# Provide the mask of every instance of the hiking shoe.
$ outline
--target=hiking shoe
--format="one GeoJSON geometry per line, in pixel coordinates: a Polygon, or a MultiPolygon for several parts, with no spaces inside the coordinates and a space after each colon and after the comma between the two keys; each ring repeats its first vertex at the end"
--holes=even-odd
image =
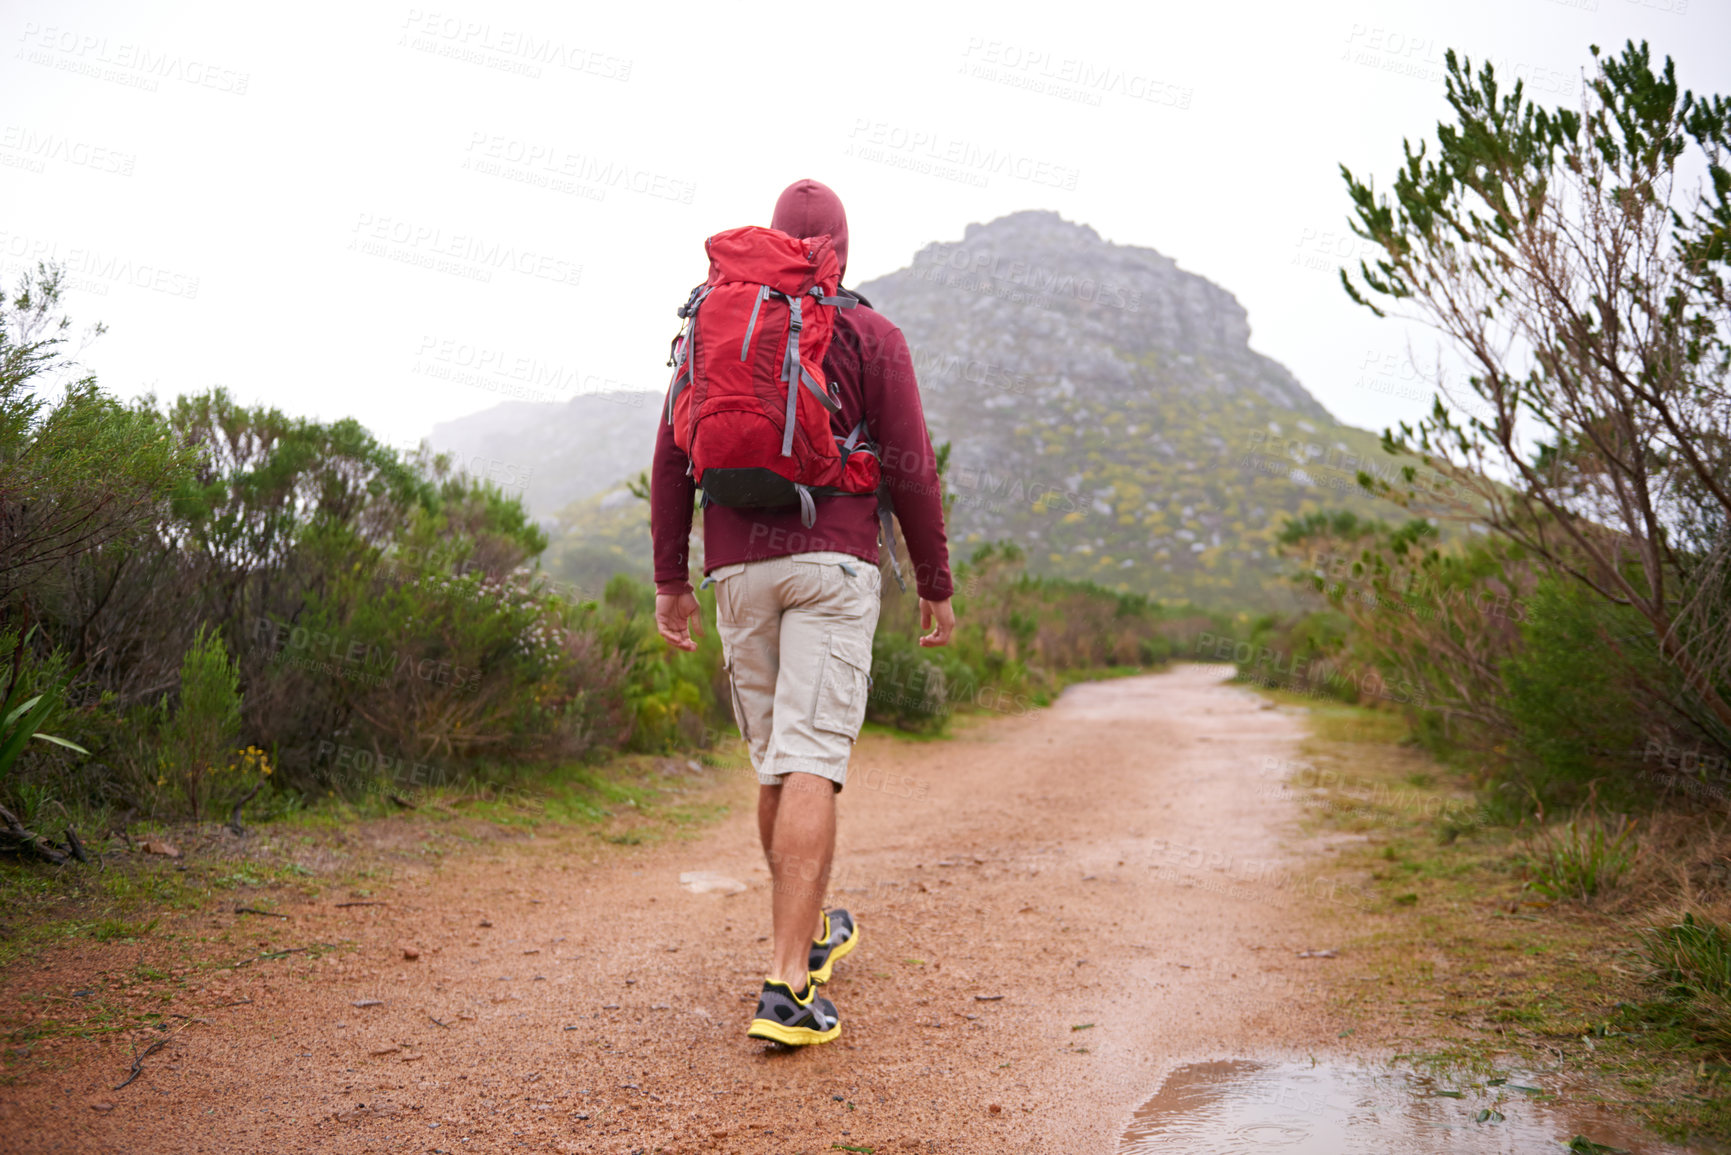
{"type": "Polygon", "coordinates": [[[834,1003],[817,995],[816,983],[808,983],[803,995],[795,994],[788,984],[766,980],[748,1033],[749,1037],[763,1039],[794,1047],[830,1042],[842,1032],[834,1003]]]}
{"type": "Polygon", "coordinates": [[[859,931],[850,913],[840,908],[824,912],[824,933],[811,947],[808,964],[811,981],[820,984],[827,983],[832,976],[834,963],[851,952],[858,943],[859,931]]]}

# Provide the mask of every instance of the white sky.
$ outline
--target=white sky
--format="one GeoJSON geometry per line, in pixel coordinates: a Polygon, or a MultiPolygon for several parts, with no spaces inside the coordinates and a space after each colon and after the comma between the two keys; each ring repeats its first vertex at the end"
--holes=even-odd
{"type": "Polygon", "coordinates": [[[1404,137],[1430,136],[1443,112],[1441,62],[1447,46],[1514,71],[1551,102],[1575,103],[1589,45],[1647,38],[1697,93],[1731,93],[1731,4],[1726,0],[1452,0],[1448,3],[798,4],[309,3],[269,6],[0,0],[0,265],[9,288],[23,264],[48,255],[71,265],[73,316],[111,327],[84,360],[115,393],[173,395],[223,384],[242,399],[328,419],[352,414],[390,442],[414,441],[438,422],[497,404],[515,372],[548,400],[581,388],[662,387],[674,309],[705,272],[702,238],[728,226],[766,222],[777,191],[800,176],[829,182],[849,206],[852,284],[902,266],[928,241],[960,239],[964,226],[1024,208],[1052,208],[1115,241],[1153,247],[1233,292],[1249,311],[1255,348],[1283,362],[1339,418],[1373,430],[1426,409],[1422,387],[1403,371],[1405,336],[1349,303],[1332,270],[1355,253],[1338,163],[1387,183],[1404,137]],[[930,168],[992,152],[1017,156],[1023,172],[970,170],[972,182],[930,168]],[[1028,82],[1065,83],[1068,92],[1030,92],[1028,82]]]}

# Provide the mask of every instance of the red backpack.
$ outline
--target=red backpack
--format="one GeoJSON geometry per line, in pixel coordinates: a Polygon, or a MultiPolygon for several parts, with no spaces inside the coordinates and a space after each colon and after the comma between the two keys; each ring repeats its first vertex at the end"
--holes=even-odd
{"type": "Polygon", "coordinates": [[[839,291],[839,263],[828,235],[799,239],[774,229],[751,226],[722,231],[706,240],[710,274],[677,312],[686,322],[672,346],[673,375],[665,416],[707,502],[738,508],[800,507],[803,525],[813,525],[816,496],[872,493],[879,488],[877,448],[868,441],[863,420],[847,435],[836,435],[830,421],[841,405],[822,377],[837,310],[856,306],[858,300],[839,291]]]}

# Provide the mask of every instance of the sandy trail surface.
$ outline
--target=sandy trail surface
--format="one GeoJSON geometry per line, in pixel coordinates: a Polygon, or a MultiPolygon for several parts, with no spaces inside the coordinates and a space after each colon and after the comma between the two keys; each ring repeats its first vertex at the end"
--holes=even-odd
{"type": "Polygon", "coordinates": [[[117,1092],[129,1052],[92,1045],[68,1067],[0,1089],[0,1148],[38,1152],[560,1151],[665,1152],[1111,1152],[1133,1111],[1177,1065],[1191,1061],[1288,1056],[1337,1043],[1321,973],[1318,904],[1339,900],[1351,880],[1327,877],[1327,856],[1295,837],[1295,804],[1281,798],[1266,760],[1292,756],[1303,721],[1223,682],[1225,667],[1183,666],[1162,674],[1072,687],[1053,708],[971,724],[951,741],[862,740],[844,795],[832,901],[856,912],[862,939],[828,988],[845,1025],[837,1043],[794,1052],[744,1036],[768,957],[769,880],[756,845],[748,781],[727,784],[732,813],[692,838],[593,856],[593,842],[545,835],[406,875],[374,896],[387,905],[336,907],[344,892],[285,907],[307,942],[350,942],[343,951],[257,962],[176,999],[185,1025],[117,1092]],[[689,893],[679,876],[704,869],[745,882],[742,894],[689,893]]]}

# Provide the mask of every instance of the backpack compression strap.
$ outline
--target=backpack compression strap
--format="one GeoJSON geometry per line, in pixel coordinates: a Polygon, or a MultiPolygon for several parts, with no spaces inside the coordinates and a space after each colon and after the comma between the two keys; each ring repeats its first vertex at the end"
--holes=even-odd
{"type": "MultiPolygon", "coordinates": [[[[791,456],[797,416],[798,389],[803,383],[830,414],[838,413],[840,406],[804,369],[799,354],[799,335],[803,327],[801,311],[804,294],[794,297],[766,287],[759,299],[771,291],[783,296],[789,303],[789,329],[780,378],[787,386],[787,400],[784,423],[784,437],[781,449],[781,456],[791,456]]],[[[808,291],[819,305],[827,305],[839,308],[853,308],[857,303],[854,299],[840,296],[826,297],[817,286],[808,291]]],[[[742,360],[745,351],[742,345],[742,360]]]]}
{"type": "Polygon", "coordinates": [[[674,418],[674,405],[677,398],[691,382],[691,361],[697,310],[712,290],[713,286],[701,284],[692,290],[687,302],[677,310],[676,315],[687,320],[684,329],[673,340],[668,364],[676,368],[675,378],[670,389],[666,409],[666,423],[672,426],[674,418]]]}

